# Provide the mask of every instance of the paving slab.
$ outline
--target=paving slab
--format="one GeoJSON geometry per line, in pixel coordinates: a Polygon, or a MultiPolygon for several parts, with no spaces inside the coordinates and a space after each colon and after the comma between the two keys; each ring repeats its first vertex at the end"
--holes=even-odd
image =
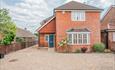
{"type": "Polygon", "coordinates": [[[50,51],[52,52],[45,50],[41,50],[35,47],[31,47],[11,53],[5,56],[5,58],[1,59],[0,60],[0,70],[115,70],[115,54],[111,53],[84,53],[86,54],[82,53],[58,53],[54,52],[50,51]]]}

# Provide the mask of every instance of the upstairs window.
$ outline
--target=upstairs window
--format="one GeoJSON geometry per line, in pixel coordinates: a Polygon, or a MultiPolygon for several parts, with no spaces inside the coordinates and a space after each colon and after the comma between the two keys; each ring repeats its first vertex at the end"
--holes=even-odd
{"type": "Polygon", "coordinates": [[[74,21],[85,21],[85,11],[72,11],[71,14],[71,20],[74,21]]]}

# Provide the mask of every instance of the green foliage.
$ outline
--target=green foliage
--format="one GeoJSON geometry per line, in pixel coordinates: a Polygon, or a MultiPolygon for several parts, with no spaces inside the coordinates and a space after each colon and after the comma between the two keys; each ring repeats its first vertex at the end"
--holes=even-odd
{"type": "Polygon", "coordinates": [[[37,40],[38,38],[39,40],[39,33],[34,33],[34,34],[37,40]]]}
{"type": "Polygon", "coordinates": [[[63,46],[67,45],[67,39],[63,39],[63,40],[58,43],[58,45],[61,47],[65,47],[63,46]]]}
{"type": "Polygon", "coordinates": [[[0,42],[0,44],[5,44],[3,45],[11,44],[11,43],[13,40],[15,36],[16,32],[16,26],[13,21],[12,22],[10,15],[9,17],[9,13],[8,10],[4,9],[0,9],[0,34],[3,34],[4,37],[3,38],[0,42]]]}
{"type": "Polygon", "coordinates": [[[105,45],[102,43],[97,43],[93,45],[93,50],[96,52],[104,52],[105,48],[105,45]]]}
{"type": "Polygon", "coordinates": [[[39,35],[38,33],[34,33],[34,34],[37,38],[39,35]]]}
{"type": "Polygon", "coordinates": [[[16,37],[16,42],[24,42],[24,38],[16,37]]]}
{"type": "Polygon", "coordinates": [[[79,48],[80,49],[76,49],[75,53],[81,53],[81,49],[79,48]]]}
{"type": "Polygon", "coordinates": [[[14,36],[14,34],[9,32],[10,33],[6,34],[4,38],[3,39],[2,41],[1,39],[1,44],[6,45],[11,44],[11,43],[14,39],[15,34],[14,36]]]}

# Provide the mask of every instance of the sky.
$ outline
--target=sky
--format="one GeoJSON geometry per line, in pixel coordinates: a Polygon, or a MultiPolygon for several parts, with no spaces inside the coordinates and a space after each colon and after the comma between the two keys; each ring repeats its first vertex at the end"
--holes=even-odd
{"type": "MultiPolygon", "coordinates": [[[[0,8],[5,8],[9,10],[9,14],[12,18],[12,20],[16,23],[14,24],[18,25],[16,26],[24,29],[25,28],[33,33],[35,32],[38,27],[40,27],[40,22],[46,18],[52,15],[53,15],[53,9],[59,6],[68,2],[72,1],[72,0],[0,0],[0,8]]],[[[74,0],[73,1],[77,1],[83,3],[85,2],[86,4],[98,7],[104,9],[104,11],[103,11],[101,16],[105,13],[110,5],[115,5],[115,0],[74,0]]]]}

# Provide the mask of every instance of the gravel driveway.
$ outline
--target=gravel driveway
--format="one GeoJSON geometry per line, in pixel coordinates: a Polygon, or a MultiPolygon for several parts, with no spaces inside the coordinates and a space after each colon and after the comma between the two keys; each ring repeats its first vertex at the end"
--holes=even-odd
{"type": "Polygon", "coordinates": [[[68,54],[64,53],[60,53],[50,52],[46,50],[42,50],[38,49],[35,47],[32,47],[25,49],[15,52],[9,54],[5,56],[5,58],[0,60],[0,70],[115,70],[115,54],[109,53],[92,53],[82,54],[72,53],[68,54]]]}

